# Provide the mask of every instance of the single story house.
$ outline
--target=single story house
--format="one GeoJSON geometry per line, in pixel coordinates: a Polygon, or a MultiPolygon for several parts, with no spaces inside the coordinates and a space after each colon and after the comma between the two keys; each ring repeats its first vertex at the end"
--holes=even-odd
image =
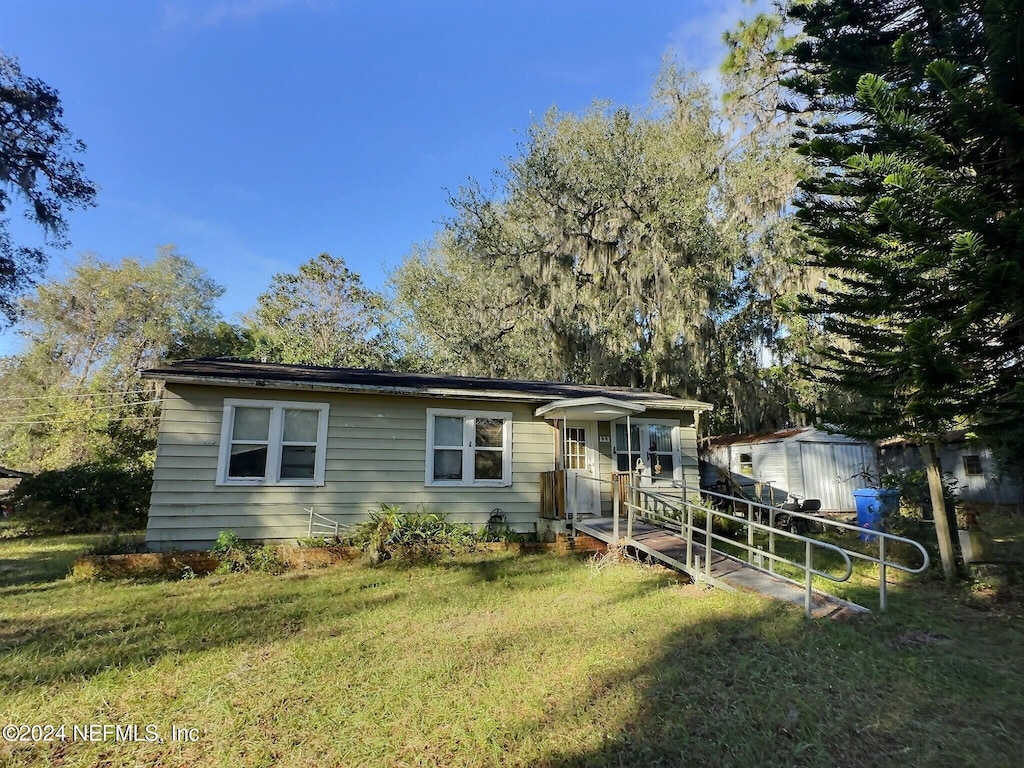
{"type": "MultiPolygon", "coordinates": [[[[966,430],[956,430],[945,434],[938,447],[938,458],[943,474],[955,480],[959,501],[979,505],[997,505],[1012,506],[1024,504],[1024,488],[1001,472],[991,450],[984,445],[969,439],[966,430]]],[[[912,470],[924,470],[924,462],[920,453],[920,446],[915,442],[901,437],[879,442],[880,463],[885,471],[912,470]]]]}
{"type": "Polygon", "coordinates": [[[0,466],[0,517],[8,516],[9,510],[4,500],[17,485],[23,479],[29,476],[29,474],[0,466]]]}
{"type": "Polygon", "coordinates": [[[450,519],[480,527],[498,513],[513,529],[549,537],[565,527],[560,514],[610,514],[612,472],[638,469],[643,485],[699,484],[696,437],[699,415],[711,405],[658,393],[624,388],[272,364],[220,359],[182,361],[142,372],[144,377],[165,382],[146,543],[154,550],[208,549],[221,530],[232,530],[242,539],[288,541],[307,535],[311,510],[346,527],[384,504],[448,514],[450,519]],[[547,498],[542,511],[542,485],[560,495],[556,504],[547,498]]]}
{"type": "Polygon", "coordinates": [[[730,482],[745,487],[750,493],[777,504],[786,502],[792,494],[800,498],[821,499],[823,512],[855,512],[853,491],[870,485],[865,472],[877,477],[876,449],[873,444],[839,434],[834,434],[812,427],[801,427],[760,434],[742,434],[713,437],[703,442],[700,458],[705,462],[702,482],[706,488],[717,482],[721,473],[728,473],[730,482]]]}

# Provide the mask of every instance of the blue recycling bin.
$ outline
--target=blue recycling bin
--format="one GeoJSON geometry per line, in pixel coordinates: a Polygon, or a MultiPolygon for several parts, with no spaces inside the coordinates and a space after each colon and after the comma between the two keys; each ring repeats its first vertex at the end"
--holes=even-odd
{"type": "MultiPolygon", "coordinates": [[[[858,527],[870,531],[877,531],[884,530],[884,518],[896,510],[901,492],[897,489],[886,489],[864,488],[853,491],[856,507],[858,527]]],[[[859,537],[861,541],[868,542],[873,541],[876,537],[868,533],[861,533],[859,537]]]]}

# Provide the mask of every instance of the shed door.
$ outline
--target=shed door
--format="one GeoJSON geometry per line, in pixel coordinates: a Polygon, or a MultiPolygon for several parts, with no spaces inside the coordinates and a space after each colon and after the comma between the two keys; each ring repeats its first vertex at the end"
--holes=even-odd
{"type": "Polygon", "coordinates": [[[780,504],[786,502],[791,492],[786,473],[786,464],[785,443],[767,443],[756,447],[757,453],[756,457],[757,463],[755,476],[763,485],[760,495],[764,502],[774,504],[780,504]]]}
{"type": "Polygon", "coordinates": [[[801,443],[801,456],[803,467],[805,493],[807,497],[821,499],[823,511],[838,511],[849,512],[855,509],[853,490],[863,486],[863,481],[859,474],[864,470],[862,447],[858,444],[824,443],[801,443]]]}
{"type": "Polygon", "coordinates": [[[871,467],[865,466],[862,446],[857,444],[835,444],[835,459],[838,478],[837,486],[840,496],[837,509],[853,511],[856,507],[853,495],[854,490],[862,487],[866,484],[862,473],[871,467]]]}
{"type": "Polygon", "coordinates": [[[831,443],[800,443],[800,449],[803,472],[803,484],[806,497],[821,499],[823,511],[836,511],[842,508],[838,506],[840,492],[837,484],[840,479],[835,470],[831,443]]]}

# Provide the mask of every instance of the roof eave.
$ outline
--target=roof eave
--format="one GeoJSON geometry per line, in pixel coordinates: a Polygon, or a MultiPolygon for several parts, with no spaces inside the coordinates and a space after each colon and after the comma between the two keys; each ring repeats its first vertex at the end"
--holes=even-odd
{"type": "MultiPolygon", "coordinates": [[[[330,382],[316,382],[286,379],[269,379],[257,377],[210,376],[197,376],[189,374],[178,374],[157,370],[141,371],[142,378],[160,380],[169,383],[266,389],[278,388],[299,391],[325,391],[358,394],[370,394],[420,396],[481,400],[495,400],[530,403],[547,403],[566,399],[563,394],[532,393],[495,389],[482,390],[451,387],[412,387],[330,382]]],[[[705,411],[711,409],[711,404],[690,400],[672,399],[668,400],[648,400],[626,401],[640,404],[647,410],[705,411]]]]}
{"type": "Polygon", "coordinates": [[[567,418],[574,412],[586,413],[592,416],[596,416],[595,410],[603,407],[606,411],[602,420],[613,420],[631,414],[638,414],[646,411],[646,405],[617,398],[598,396],[593,396],[582,398],[562,398],[550,402],[536,409],[533,415],[550,419],[567,418]]]}
{"type": "Polygon", "coordinates": [[[713,405],[702,401],[683,399],[676,399],[672,400],[656,401],[645,402],[646,410],[676,410],[699,411],[709,411],[713,409],[713,405]]]}
{"type": "Polygon", "coordinates": [[[553,395],[495,390],[474,390],[455,388],[386,386],[331,382],[316,382],[292,380],[211,376],[198,377],[189,375],[143,372],[142,377],[161,380],[170,383],[238,387],[262,389],[284,389],[302,391],[324,391],[357,394],[370,394],[420,396],[482,400],[501,400],[513,402],[544,402],[562,399],[559,395],[553,395]]]}

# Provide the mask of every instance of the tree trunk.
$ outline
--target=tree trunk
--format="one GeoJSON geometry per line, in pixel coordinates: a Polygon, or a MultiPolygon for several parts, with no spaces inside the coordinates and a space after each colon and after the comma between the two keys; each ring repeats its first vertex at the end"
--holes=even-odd
{"type": "Polygon", "coordinates": [[[947,581],[951,583],[955,580],[955,565],[953,545],[946,508],[945,500],[941,477],[941,469],[935,443],[929,441],[923,445],[923,451],[928,480],[935,527],[938,541],[944,576],[947,581]]]}

